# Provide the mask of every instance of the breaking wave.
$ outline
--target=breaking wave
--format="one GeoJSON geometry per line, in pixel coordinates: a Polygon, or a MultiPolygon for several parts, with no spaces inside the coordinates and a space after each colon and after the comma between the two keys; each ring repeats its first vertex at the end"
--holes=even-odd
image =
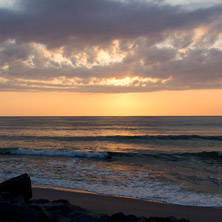
{"type": "Polygon", "coordinates": [[[96,152],[78,151],[73,151],[55,150],[46,150],[38,149],[40,150],[34,149],[15,148],[2,148],[4,149],[0,149],[0,154],[17,155],[25,155],[44,156],[56,156],[73,157],[86,158],[105,159],[109,159],[110,157],[109,153],[107,152],[96,152]]]}
{"type": "Polygon", "coordinates": [[[179,153],[171,152],[173,153],[165,152],[160,152],[140,153],[136,153],[114,152],[103,152],[81,151],[77,151],[53,150],[36,149],[18,148],[1,148],[0,151],[0,155],[8,154],[9,155],[24,155],[45,156],[54,156],[73,157],[84,158],[105,159],[109,159],[117,157],[118,158],[126,157],[127,158],[147,158],[170,160],[175,161],[183,159],[197,158],[202,159],[213,159],[222,160],[222,151],[202,152],[179,153]]]}
{"type": "Polygon", "coordinates": [[[187,135],[142,135],[126,136],[122,135],[106,136],[77,136],[71,137],[65,136],[67,137],[62,137],[56,136],[58,137],[48,136],[6,136],[2,135],[1,137],[0,135],[0,141],[1,139],[18,140],[45,140],[66,141],[114,141],[119,142],[117,141],[132,142],[138,142],[138,141],[142,142],[156,140],[166,140],[170,141],[179,140],[194,140],[192,141],[199,140],[221,141],[222,141],[222,136],[215,136],[187,135]]]}

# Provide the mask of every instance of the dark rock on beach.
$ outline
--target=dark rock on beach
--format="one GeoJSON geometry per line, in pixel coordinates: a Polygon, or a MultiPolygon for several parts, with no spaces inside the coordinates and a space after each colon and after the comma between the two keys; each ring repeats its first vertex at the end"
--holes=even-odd
{"type": "Polygon", "coordinates": [[[149,219],[145,217],[140,217],[138,220],[138,222],[149,222],[149,219]]]}
{"type": "Polygon", "coordinates": [[[5,181],[0,184],[0,192],[6,192],[10,193],[15,197],[21,197],[21,195],[24,199],[26,201],[30,199],[31,199],[32,195],[31,181],[29,176],[27,175],[29,174],[22,174],[22,175],[10,179],[5,181]]]}
{"type": "Polygon", "coordinates": [[[125,222],[126,220],[126,216],[121,212],[114,214],[111,216],[111,221],[114,222],[125,222]]]}
{"type": "Polygon", "coordinates": [[[28,222],[32,221],[33,222],[37,222],[41,220],[39,220],[40,215],[38,211],[35,210],[28,206],[26,206],[22,204],[15,204],[3,202],[0,202],[0,218],[4,221],[23,222],[28,222]]]}
{"type": "Polygon", "coordinates": [[[152,217],[148,218],[144,217],[138,217],[134,215],[124,215],[124,214],[120,212],[115,214],[114,214],[110,217],[111,221],[112,222],[189,222],[188,220],[182,219],[176,219],[175,217],[171,216],[166,218],[158,217],[152,217]]]}
{"type": "Polygon", "coordinates": [[[145,218],[147,217],[138,217],[134,215],[126,215],[120,212],[114,214],[110,216],[106,214],[99,215],[88,211],[77,206],[73,205],[66,200],[60,199],[61,200],[50,201],[46,199],[37,199],[29,200],[32,196],[31,181],[27,174],[24,174],[17,177],[8,180],[0,184],[0,222],[189,222],[188,220],[182,219],[178,219],[172,216],[166,218],[156,217],[145,218]]]}
{"type": "Polygon", "coordinates": [[[5,192],[0,192],[0,202],[13,203],[17,203],[18,201],[11,193],[5,192]]]}

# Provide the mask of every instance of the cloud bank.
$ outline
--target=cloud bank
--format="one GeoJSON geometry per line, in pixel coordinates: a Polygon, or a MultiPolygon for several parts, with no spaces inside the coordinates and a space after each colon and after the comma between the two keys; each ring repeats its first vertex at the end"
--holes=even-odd
{"type": "Polygon", "coordinates": [[[0,91],[57,91],[114,93],[125,92],[145,92],[163,90],[208,89],[222,88],[222,73],[221,69],[222,53],[222,4],[205,7],[187,7],[183,5],[171,5],[163,1],[150,1],[79,0],[17,0],[17,10],[0,8],[0,91]]]}

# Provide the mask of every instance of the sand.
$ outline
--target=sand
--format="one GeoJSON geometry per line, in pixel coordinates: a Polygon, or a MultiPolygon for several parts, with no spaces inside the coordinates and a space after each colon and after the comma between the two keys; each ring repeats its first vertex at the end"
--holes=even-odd
{"type": "Polygon", "coordinates": [[[167,204],[159,202],[148,201],[131,198],[113,196],[109,195],[103,195],[87,192],[69,189],[65,189],[41,187],[33,187],[33,199],[45,198],[51,200],[61,199],[65,199],[69,201],[73,204],[81,207],[95,213],[106,213],[110,215],[118,212],[122,212],[125,214],[133,214],[138,216],[155,217],[153,216],[161,217],[174,216],[179,219],[181,218],[185,218],[190,220],[190,222],[222,222],[222,208],[204,207],[182,206],[181,205],[167,204]]]}

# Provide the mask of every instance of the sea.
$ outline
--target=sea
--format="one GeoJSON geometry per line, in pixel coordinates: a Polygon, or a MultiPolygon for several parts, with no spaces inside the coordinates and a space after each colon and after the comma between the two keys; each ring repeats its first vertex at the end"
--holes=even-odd
{"type": "Polygon", "coordinates": [[[199,117],[0,117],[0,181],[25,173],[29,174],[33,184],[55,187],[76,189],[103,194],[116,195],[183,205],[199,206],[222,207],[222,117],[199,117]]]}

